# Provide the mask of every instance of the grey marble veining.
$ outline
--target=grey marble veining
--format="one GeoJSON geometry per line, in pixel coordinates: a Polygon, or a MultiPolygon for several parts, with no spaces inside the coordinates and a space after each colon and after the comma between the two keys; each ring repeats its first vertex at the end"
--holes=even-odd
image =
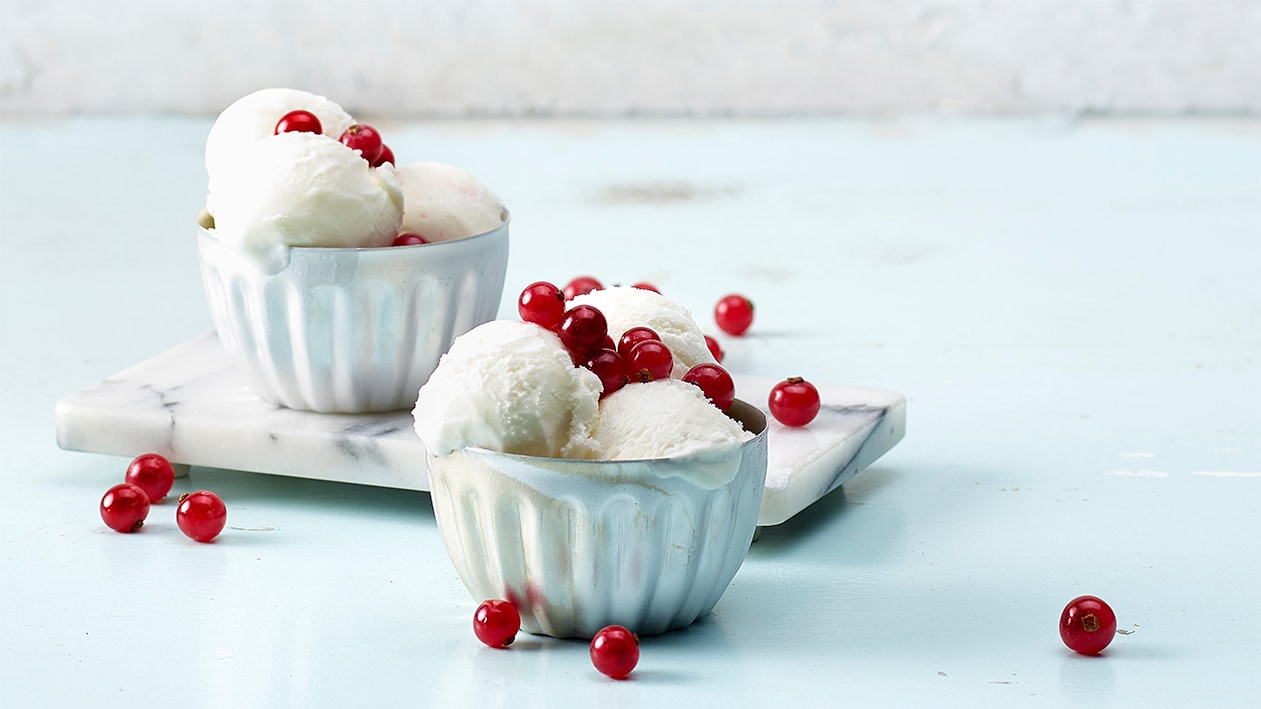
{"type": "MultiPolygon", "coordinates": [[[[63,449],[131,457],[144,452],[161,453],[176,463],[416,490],[430,489],[423,445],[414,433],[410,411],[355,415],[310,413],[271,405],[254,395],[229,361],[216,336],[209,334],[180,345],[60,400],[56,408],[57,441],[63,449]]],[[[772,422],[768,437],[768,472],[759,525],[779,524],[830,492],[892,448],[905,435],[905,399],[897,392],[819,384],[823,406],[818,417],[807,428],[791,429],[772,422]]],[[[736,375],[738,397],[763,408],[774,380],[736,375]]]]}

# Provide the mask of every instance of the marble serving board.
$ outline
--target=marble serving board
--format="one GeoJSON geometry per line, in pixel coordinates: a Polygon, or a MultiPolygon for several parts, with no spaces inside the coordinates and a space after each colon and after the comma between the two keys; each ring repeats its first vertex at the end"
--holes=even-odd
{"type": "MultiPolygon", "coordinates": [[[[151,358],[59,401],[55,413],[58,445],[63,449],[131,457],[146,452],[162,453],[175,463],[416,490],[428,490],[427,469],[423,445],[412,429],[411,412],[347,415],[304,412],[274,406],[255,396],[231,364],[216,335],[210,333],[151,358]]],[[[906,401],[901,394],[882,390],[819,384],[823,409],[807,428],[786,428],[772,421],[768,439],[768,472],[759,525],[778,525],[827,494],[891,449],[905,434],[906,401]]],[[[738,397],[763,408],[774,380],[735,375],[738,397]]]]}

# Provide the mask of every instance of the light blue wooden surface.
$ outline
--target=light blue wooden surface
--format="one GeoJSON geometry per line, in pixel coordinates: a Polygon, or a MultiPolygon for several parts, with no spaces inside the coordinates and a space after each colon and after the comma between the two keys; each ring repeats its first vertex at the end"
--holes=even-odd
{"type": "Polygon", "coordinates": [[[211,328],[196,270],[192,220],[205,191],[200,155],[208,120],[118,118],[0,126],[0,473],[0,706],[571,706],[749,705],[754,706],[1256,706],[1261,697],[1261,244],[1261,125],[1256,120],[648,123],[458,123],[381,126],[401,160],[440,159],[467,167],[502,194],[515,213],[505,307],[526,282],[592,273],[612,282],[652,281],[702,316],[723,293],[741,290],[759,305],[752,335],[724,341],[731,369],[763,377],[793,376],[901,391],[909,397],[908,436],[892,453],[789,523],[765,530],[712,617],[688,630],[646,640],[634,682],[611,683],[592,670],[584,644],[526,637],[506,653],[479,647],[469,628],[473,606],[441,549],[426,494],[195,468],[176,488],[212,487],[228,501],[230,530],[214,545],[195,545],[176,530],[172,502],[156,505],[144,533],[124,537],[104,528],[95,510],[102,491],[121,478],[126,460],[58,450],[51,416],[57,399],[211,328]],[[1064,603],[1083,592],[1110,600],[1124,630],[1103,658],[1076,658],[1060,644],[1055,625],[1064,603]]]}

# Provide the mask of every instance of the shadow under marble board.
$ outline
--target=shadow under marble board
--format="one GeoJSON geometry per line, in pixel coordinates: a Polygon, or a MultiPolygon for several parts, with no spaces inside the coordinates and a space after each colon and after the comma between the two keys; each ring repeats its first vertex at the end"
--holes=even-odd
{"type": "MultiPolygon", "coordinates": [[[[210,333],[151,358],[59,401],[56,408],[57,441],[62,449],[132,457],[149,451],[165,455],[174,463],[415,490],[429,490],[424,447],[412,428],[411,411],[351,415],[311,413],[274,406],[255,396],[231,364],[216,335],[210,333]]],[[[758,525],[781,524],[849,479],[891,449],[905,434],[906,398],[892,391],[818,384],[823,406],[817,418],[805,428],[787,428],[771,420],[768,438],[768,475],[758,525]]],[[[735,374],[738,397],[764,409],[773,380],[735,374]]]]}

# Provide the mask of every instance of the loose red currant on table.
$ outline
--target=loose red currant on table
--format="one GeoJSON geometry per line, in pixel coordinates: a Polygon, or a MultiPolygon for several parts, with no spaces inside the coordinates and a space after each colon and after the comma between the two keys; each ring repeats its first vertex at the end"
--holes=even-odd
{"type": "Polygon", "coordinates": [[[730,408],[734,401],[735,395],[735,386],[731,375],[723,368],[717,364],[703,363],[693,367],[682,377],[682,381],[694,384],[699,387],[704,394],[716,407],[725,412],[730,408]]]}
{"type": "Polygon", "coordinates": [[[580,276],[570,281],[565,287],[563,291],[566,300],[571,300],[579,295],[583,295],[593,291],[603,289],[603,284],[598,280],[593,277],[587,276],[580,276]]]}
{"type": "Polygon", "coordinates": [[[361,156],[371,164],[379,159],[383,145],[380,134],[372,126],[365,124],[355,124],[347,128],[340,137],[340,141],[350,149],[360,151],[361,156]]]}
{"type": "Polygon", "coordinates": [[[1117,624],[1115,613],[1108,604],[1096,596],[1085,595],[1072,599],[1062,612],[1059,625],[1060,634],[1064,644],[1077,653],[1085,655],[1097,655],[1108,646],[1116,634],[1117,624]]]}
{"type": "Polygon", "coordinates": [[[754,307],[751,301],[742,295],[732,294],[721,299],[715,307],[714,315],[716,323],[724,332],[736,336],[742,335],[752,324],[754,312],[754,307]]]}
{"type": "Polygon", "coordinates": [[[585,354],[602,346],[608,336],[607,321],[601,311],[591,305],[578,305],[565,312],[559,325],[558,334],[564,346],[572,352],[585,354]]]}
{"type": "Polygon", "coordinates": [[[774,418],[785,426],[796,427],[805,426],[815,418],[820,409],[820,398],[817,389],[809,382],[800,377],[792,377],[775,384],[768,397],[768,406],[774,418]]]}
{"type": "Polygon", "coordinates": [[[428,244],[429,242],[426,238],[421,235],[409,232],[398,235],[394,240],[392,246],[407,246],[428,244]]]}
{"type": "Polygon", "coordinates": [[[473,627],[475,634],[479,640],[490,647],[501,648],[511,645],[521,625],[520,613],[513,604],[507,601],[495,599],[486,601],[479,605],[474,614],[473,627]]]}
{"type": "Polygon", "coordinates": [[[537,324],[547,329],[554,329],[559,326],[565,313],[565,298],[561,290],[551,283],[544,281],[538,281],[527,286],[521,293],[518,300],[518,312],[523,321],[537,324]]]}
{"type": "Polygon", "coordinates": [[[210,542],[225,528],[227,514],[226,507],[220,497],[207,489],[180,495],[176,518],[179,528],[189,537],[200,542],[210,542]]]}
{"type": "Polygon", "coordinates": [[[714,358],[720,363],[724,360],[724,353],[720,345],[716,339],[711,336],[707,335],[704,336],[707,347],[714,358]]]}
{"type": "Polygon", "coordinates": [[[641,326],[631,328],[625,331],[619,339],[616,349],[620,355],[627,358],[631,349],[640,342],[648,340],[660,341],[660,338],[656,332],[650,328],[641,326]]]}
{"type": "Polygon", "coordinates": [[[381,165],[386,163],[395,164],[395,157],[388,145],[382,144],[380,153],[376,159],[370,163],[372,167],[378,167],[381,165]]]}
{"type": "Polygon", "coordinates": [[[307,110],[295,110],[287,113],[279,119],[274,130],[275,134],[290,132],[299,132],[322,133],[322,125],[317,116],[307,110]]]}
{"type": "Polygon", "coordinates": [[[155,454],[144,454],[134,459],[129,465],[125,474],[125,481],[136,485],[145,491],[150,503],[158,502],[170,491],[174,480],[174,472],[171,463],[161,455],[155,454]]]}
{"type": "Polygon", "coordinates": [[[613,625],[604,628],[595,635],[590,644],[590,655],[593,664],[598,671],[612,679],[625,679],[637,665],[640,653],[638,636],[623,626],[613,625]]]}
{"type": "Polygon", "coordinates": [[[589,369],[599,377],[602,383],[602,395],[606,396],[620,389],[628,383],[625,364],[623,358],[615,351],[609,348],[603,348],[589,355],[582,365],[589,369]]]}
{"type": "Polygon", "coordinates": [[[116,485],[107,490],[100,503],[100,514],[105,524],[116,531],[127,533],[141,529],[150,509],[150,501],[144,490],[135,484],[125,482],[116,485]]]}
{"type": "Polygon", "coordinates": [[[631,380],[644,383],[669,378],[673,369],[673,355],[667,346],[658,340],[644,340],[634,345],[630,350],[626,358],[628,374],[631,380]]]}

